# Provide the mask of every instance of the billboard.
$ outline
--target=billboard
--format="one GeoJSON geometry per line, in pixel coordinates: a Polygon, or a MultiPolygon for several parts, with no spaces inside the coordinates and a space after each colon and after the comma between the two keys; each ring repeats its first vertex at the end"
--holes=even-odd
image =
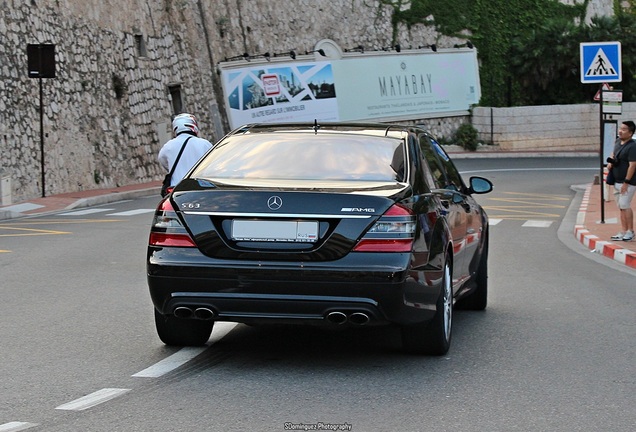
{"type": "Polygon", "coordinates": [[[476,50],[456,50],[445,52],[421,52],[360,55],[325,61],[301,60],[281,60],[257,64],[253,63],[236,65],[236,62],[219,65],[229,122],[232,128],[249,123],[291,122],[304,121],[394,121],[436,116],[440,117],[466,111],[479,102],[481,94],[476,50]]]}

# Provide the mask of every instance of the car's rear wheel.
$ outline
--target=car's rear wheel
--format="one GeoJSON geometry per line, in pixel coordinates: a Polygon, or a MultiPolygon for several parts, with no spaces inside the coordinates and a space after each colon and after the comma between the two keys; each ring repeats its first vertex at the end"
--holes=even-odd
{"type": "Polygon", "coordinates": [[[447,258],[443,271],[442,289],[436,305],[436,313],[432,321],[422,324],[404,326],[401,328],[403,348],[406,352],[419,354],[438,355],[443,355],[447,353],[450,347],[452,328],[453,301],[452,294],[451,265],[447,258]]]}
{"type": "Polygon", "coordinates": [[[155,319],[156,329],[159,337],[166,345],[179,346],[199,346],[205,344],[208,340],[213,329],[214,321],[191,319],[183,319],[168,315],[162,315],[155,308],[155,319]]]}
{"type": "Polygon", "coordinates": [[[457,301],[455,305],[456,309],[469,310],[483,310],[487,307],[488,285],[488,237],[486,235],[475,278],[475,289],[467,296],[457,301]]]}

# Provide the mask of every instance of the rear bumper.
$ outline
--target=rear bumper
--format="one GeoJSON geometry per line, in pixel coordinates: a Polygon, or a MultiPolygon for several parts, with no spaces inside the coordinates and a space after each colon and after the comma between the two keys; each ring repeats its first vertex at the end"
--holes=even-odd
{"type": "Polygon", "coordinates": [[[424,322],[433,318],[440,289],[441,273],[409,270],[410,254],[395,254],[353,253],[338,261],[315,263],[261,262],[212,259],[201,254],[195,249],[149,248],[147,265],[149,289],[154,306],[161,314],[172,315],[178,309],[187,315],[187,309],[194,311],[201,308],[210,310],[215,320],[249,323],[267,323],[276,322],[322,324],[343,324],[347,322],[358,324],[412,324],[424,322]]]}
{"type": "MultiPolygon", "coordinates": [[[[319,324],[328,322],[334,324],[356,323],[356,316],[360,325],[385,323],[387,319],[380,311],[377,303],[369,299],[339,297],[274,295],[258,294],[218,294],[183,292],[173,294],[166,304],[164,313],[172,313],[176,310],[180,309],[183,315],[183,308],[189,309],[193,318],[197,317],[199,310],[204,309],[212,311],[211,318],[216,320],[249,323],[300,322],[310,324],[319,324]]],[[[190,313],[184,313],[189,317],[190,313]]]]}

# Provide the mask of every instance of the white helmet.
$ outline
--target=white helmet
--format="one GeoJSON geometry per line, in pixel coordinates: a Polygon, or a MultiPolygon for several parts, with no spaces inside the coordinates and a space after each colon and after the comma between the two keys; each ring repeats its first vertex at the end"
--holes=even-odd
{"type": "Polygon", "coordinates": [[[174,117],[172,124],[172,128],[175,136],[181,133],[185,132],[193,134],[198,136],[199,132],[197,121],[194,115],[183,113],[174,117]]]}

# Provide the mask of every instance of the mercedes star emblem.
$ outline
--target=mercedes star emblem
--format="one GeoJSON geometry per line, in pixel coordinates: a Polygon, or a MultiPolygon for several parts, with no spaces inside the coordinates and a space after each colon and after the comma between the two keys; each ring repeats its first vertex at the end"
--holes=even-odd
{"type": "Polygon", "coordinates": [[[282,199],[278,196],[271,196],[268,200],[267,204],[268,206],[271,210],[277,210],[281,208],[282,206],[282,199]]]}

